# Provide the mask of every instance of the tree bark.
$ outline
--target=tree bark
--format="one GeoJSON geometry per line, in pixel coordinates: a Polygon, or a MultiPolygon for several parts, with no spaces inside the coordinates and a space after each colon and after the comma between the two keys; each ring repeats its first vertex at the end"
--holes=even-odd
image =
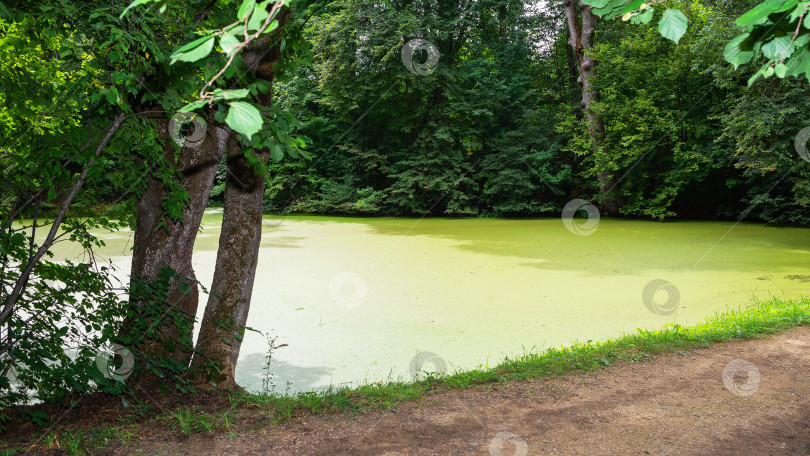
{"type": "MultiPolygon", "coordinates": [[[[195,273],[192,266],[192,250],[213,183],[215,173],[225,147],[229,131],[209,124],[204,140],[193,147],[185,145],[176,160],[169,129],[169,120],[163,111],[156,111],[145,114],[155,119],[159,136],[165,141],[164,154],[168,162],[175,165],[180,174],[181,183],[190,196],[183,210],[181,219],[175,222],[164,211],[162,204],[167,192],[161,181],[150,174],[148,178],[147,188],[138,200],[131,275],[147,281],[157,280],[160,271],[169,267],[188,280],[172,281],[166,302],[160,304],[168,311],[173,306],[191,319],[195,317],[198,304],[198,292],[195,273]],[[180,293],[180,283],[185,283],[192,289],[189,294],[180,293]]],[[[146,323],[155,328],[158,339],[147,338],[131,318],[124,322],[122,335],[132,339],[131,345],[148,358],[157,359],[165,357],[187,366],[191,360],[191,351],[180,349],[172,350],[166,347],[166,341],[186,340],[190,343],[192,335],[190,331],[181,331],[171,318],[163,318],[146,323]]],[[[130,304],[137,311],[143,308],[144,304],[133,299],[130,304]]]]}
{"type": "MultiPolygon", "coordinates": [[[[602,120],[591,108],[593,103],[599,101],[599,92],[592,84],[592,79],[596,72],[595,63],[586,51],[593,47],[595,29],[598,18],[592,11],[590,7],[577,0],[564,0],[564,10],[569,31],[569,43],[576,59],[579,76],[577,80],[581,88],[582,94],[582,106],[587,124],[587,129],[598,168],[604,168],[601,164],[603,152],[601,148],[604,136],[604,125],[602,120]]],[[[622,203],[621,198],[617,196],[617,189],[618,183],[615,178],[610,172],[602,170],[597,173],[602,201],[602,208],[604,215],[611,216],[619,215],[622,203]]]]}
{"type": "MultiPolygon", "coordinates": [[[[213,282],[201,325],[193,362],[194,367],[201,373],[202,380],[216,384],[221,387],[236,388],[235,372],[250,306],[261,238],[263,197],[266,177],[249,165],[236,139],[232,137],[227,144],[227,167],[228,173],[224,195],[224,212],[213,282]]],[[[269,36],[246,48],[243,55],[243,60],[256,76],[272,83],[267,94],[260,94],[256,99],[262,107],[272,106],[272,84],[275,74],[273,67],[281,59],[279,38],[283,27],[290,17],[289,9],[285,8],[279,12],[279,27],[269,36]]],[[[258,159],[265,163],[268,156],[267,151],[256,152],[258,159]]]]}
{"type": "MultiPolygon", "coordinates": [[[[195,368],[200,368],[205,381],[216,383],[220,386],[236,387],[234,375],[249,310],[261,239],[263,194],[265,185],[265,175],[256,172],[248,163],[235,138],[228,140],[227,155],[227,165],[228,173],[224,195],[224,211],[213,281],[201,325],[193,362],[195,368]]],[[[268,154],[262,154],[259,160],[266,160],[268,154]]]]}

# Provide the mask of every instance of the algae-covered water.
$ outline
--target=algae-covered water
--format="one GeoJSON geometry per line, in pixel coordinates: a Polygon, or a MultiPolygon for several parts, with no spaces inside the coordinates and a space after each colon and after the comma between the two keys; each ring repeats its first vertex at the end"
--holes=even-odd
{"type": "MultiPolygon", "coordinates": [[[[446,364],[449,371],[496,364],[507,356],[578,341],[606,339],[640,328],[657,328],[670,323],[693,324],[717,312],[742,307],[756,298],[810,296],[810,230],[725,222],[658,222],[603,219],[588,237],[571,233],[559,219],[447,219],[345,218],[313,216],[266,217],[248,326],[277,337],[276,344],[288,344],[274,351],[270,371],[277,391],[284,392],[410,377],[414,365],[430,372],[446,364]]],[[[237,370],[237,381],[250,390],[261,390],[268,343],[259,334],[247,333],[237,370]]],[[[201,283],[211,285],[222,212],[207,211],[195,250],[194,266],[201,283]]],[[[100,253],[120,266],[122,277],[129,273],[130,231],[103,235],[108,245],[100,253]]]]}

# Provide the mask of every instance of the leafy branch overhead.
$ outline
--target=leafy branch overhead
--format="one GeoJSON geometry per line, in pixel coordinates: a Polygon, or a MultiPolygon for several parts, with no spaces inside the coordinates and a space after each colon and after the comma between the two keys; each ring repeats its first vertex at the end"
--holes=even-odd
{"type": "MultiPolygon", "coordinates": [[[[652,0],[648,1],[640,0],[583,0],[584,4],[592,7],[593,13],[601,18],[616,18],[621,17],[623,21],[629,21],[635,24],[646,24],[652,21],[654,17],[653,5],[660,4],[667,4],[667,0],[652,0]]],[[[659,21],[659,32],[664,37],[678,43],[687,30],[688,20],[682,12],[673,8],[667,8],[659,21]]]]}
{"type": "MultiPolygon", "coordinates": [[[[737,67],[763,57],[767,61],[749,80],[749,85],[762,77],[768,78],[775,75],[780,78],[805,75],[810,80],[810,14],[810,1],[788,0],[767,0],[760,3],[737,19],[736,24],[745,28],[746,32],[737,36],[726,45],[724,55],[726,61],[737,67]]],[[[602,18],[617,17],[635,24],[646,24],[652,21],[654,17],[653,6],[659,4],[666,6],[670,0],[581,0],[585,4],[592,7],[593,13],[602,18]]],[[[688,19],[681,11],[668,7],[663,13],[659,22],[659,32],[664,37],[678,43],[688,29],[688,19]]]]}
{"type": "Polygon", "coordinates": [[[746,32],[737,36],[728,43],[724,53],[725,59],[736,67],[755,60],[762,55],[767,61],[749,80],[749,85],[761,77],[767,78],[775,75],[780,78],[805,75],[810,81],[810,50],[807,46],[810,42],[810,1],[784,0],[767,0],[739,17],[735,23],[745,28],[746,32]]]}
{"type": "MultiPolygon", "coordinates": [[[[238,100],[248,97],[249,93],[248,89],[224,90],[220,89],[208,90],[232,65],[237,55],[249,44],[263,35],[270,33],[278,28],[279,22],[275,19],[281,8],[289,4],[290,0],[266,0],[258,3],[254,0],[243,0],[236,13],[236,21],[219,30],[207,30],[203,36],[177,48],[171,55],[171,64],[178,62],[196,62],[208,56],[218,40],[220,51],[228,57],[226,64],[203,86],[197,100],[181,108],[179,112],[191,112],[213,102],[225,101],[229,109],[224,120],[233,130],[246,136],[249,141],[255,133],[261,130],[263,122],[260,109],[252,103],[238,100]]],[[[140,5],[159,8],[162,12],[166,7],[168,0],[134,0],[122,14],[122,18],[132,8],[140,5]]]]}

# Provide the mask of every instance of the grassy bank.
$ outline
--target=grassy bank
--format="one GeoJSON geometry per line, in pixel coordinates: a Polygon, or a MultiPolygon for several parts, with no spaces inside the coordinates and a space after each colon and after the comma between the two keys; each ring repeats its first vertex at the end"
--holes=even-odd
{"type": "Polygon", "coordinates": [[[482,385],[534,378],[543,378],[596,370],[617,362],[637,362],[649,360],[656,355],[703,347],[720,342],[738,339],[749,339],[771,334],[796,326],[810,324],[810,297],[799,300],[776,299],[758,303],[742,310],[718,314],[697,325],[687,327],[672,325],[653,331],[642,330],[608,341],[579,343],[507,359],[493,368],[459,372],[439,377],[432,377],[416,382],[395,382],[343,389],[333,389],[318,393],[299,393],[293,396],[250,394],[239,398],[244,403],[270,407],[277,419],[287,419],[296,415],[332,412],[355,412],[378,409],[382,410],[394,408],[398,402],[418,399],[433,390],[452,388],[463,389],[482,385]]]}
{"type": "MultiPolygon", "coordinates": [[[[394,411],[402,401],[416,400],[438,390],[480,387],[518,380],[550,377],[595,370],[619,362],[642,362],[660,354],[684,351],[730,340],[755,338],[810,323],[810,298],[792,301],[779,299],[758,303],[743,310],[718,314],[697,325],[687,327],[672,325],[653,331],[642,330],[608,341],[580,343],[507,359],[496,367],[460,372],[413,382],[396,382],[291,395],[234,393],[222,391],[210,393],[193,401],[200,406],[185,405],[149,419],[121,418],[115,423],[104,423],[102,427],[67,425],[50,432],[36,443],[43,449],[58,449],[75,455],[118,442],[127,445],[140,434],[156,428],[169,428],[183,434],[243,431],[309,414],[338,413],[352,414],[364,411],[394,411]]],[[[40,434],[32,433],[31,441],[10,443],[16,447],[0,450],[0,455],[30,450],[40,434]]]]}

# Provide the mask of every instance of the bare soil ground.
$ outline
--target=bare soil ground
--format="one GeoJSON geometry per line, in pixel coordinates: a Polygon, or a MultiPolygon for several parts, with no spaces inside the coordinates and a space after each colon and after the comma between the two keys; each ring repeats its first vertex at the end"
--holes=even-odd
{"type": "Polygon", "coordinates": [[[156,430],[152,436],[142,436],[138,442],[107,449],[111,454],[244,455],[479,455],[501,456],[558,454],[567,455],[810,455],[810,327],[800,327],[765,339],[725,343],[685,353],[661,356],[650,362],[613,365],[598,372],[466,390],[440,391],[416,402],[402,404],[396,412],[362,414],[358,416],[309,416],[293,422],[250,429],[240,428],[233,434],[196,435],[178,440],[176,432],[156,430]],[[723,381],[724,369],[735,360],[746,360],[759,371],[759,379],[750,366],[725,373],[729,389],[723,381]]]}

